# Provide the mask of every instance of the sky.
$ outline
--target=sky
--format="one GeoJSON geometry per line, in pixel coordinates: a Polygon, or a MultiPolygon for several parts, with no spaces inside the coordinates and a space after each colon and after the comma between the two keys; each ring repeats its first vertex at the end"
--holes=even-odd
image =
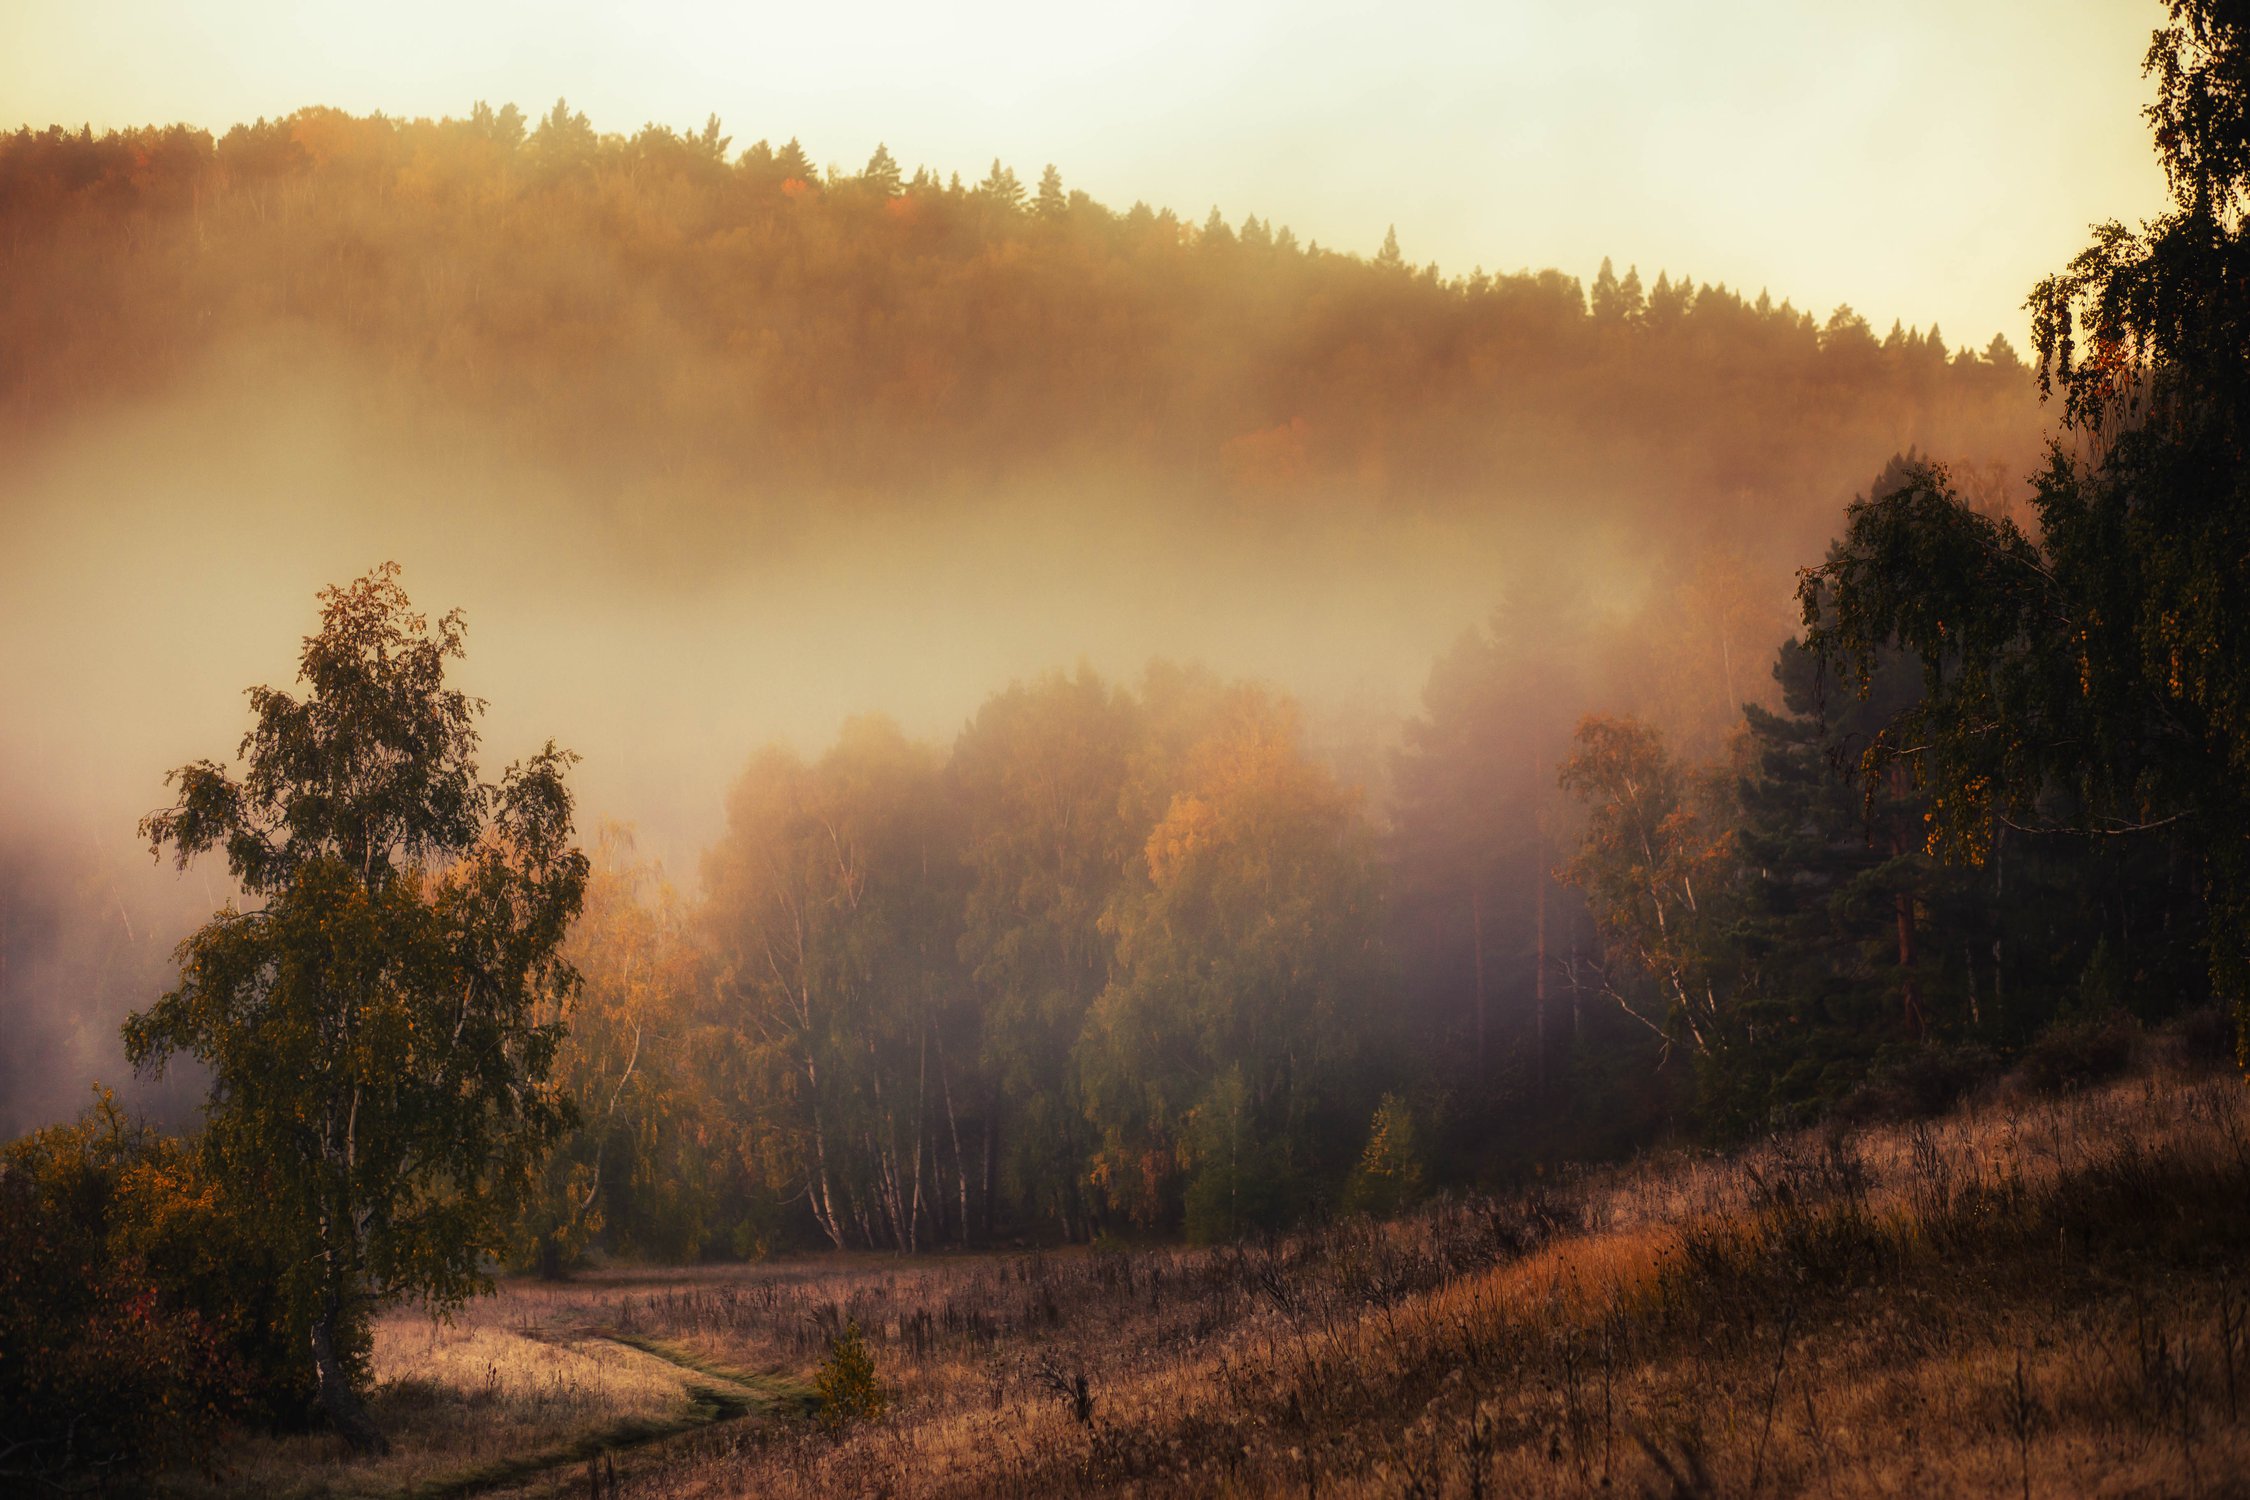
{"type": "Polygon", "coordinates": [[[1102,202],[1266,218],[1330,247],[1371,254],[1394,224],[1406,256],[1454,272],[1556,267],[1589,280],[1602,257],[1795,301],[1821,314],[1846,301],[1876,324],[1941,325],[1950,343],[1982,346],[1995,331],[2026,347],[2025,292],[2083,244],[2090,222],[2151,214],[2164,197],[2140,112],[2149,92],[2139,62],[2163,8],[2154,0],[1894,0],[1868,7],[1817,0],[1500,0],[1343,5],[1311,0],[1150,0],[1113,4],[699,4],[686,0],[391,0],[383,5],[242,0],[0,0],[0,125],[192,123],[213,129],[314,104],[408,116],[462,114],[478,99],[538,110],[564,96],[605,132],[720,118],[736,145],[798,137],[816,161],[855,171],[882,140],[903,163],[977,179],[997,156],[1029,182],[1047,162],[1102,202]]]}

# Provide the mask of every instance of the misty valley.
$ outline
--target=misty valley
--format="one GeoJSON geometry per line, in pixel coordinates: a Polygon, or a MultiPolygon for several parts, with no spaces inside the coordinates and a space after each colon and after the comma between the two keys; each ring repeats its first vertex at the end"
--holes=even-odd
{"type": "Polygon", "coordinates": [[[1104,204],[1063,173],[911,167],[882,145],[855,171],[708,123],[609,134],[568,102],[423,118],[318,105],[228,126],[23,127],[0,138],[0,1488],[24,1494],[372,1496],[2250,1494],[2250,16],[2219,0],[2151,4],[2139,170],[2169,195],[2030,286],[2025,348],[1636,264],[1491,272],[1327,247],[1270,218],[1104,204]]]}

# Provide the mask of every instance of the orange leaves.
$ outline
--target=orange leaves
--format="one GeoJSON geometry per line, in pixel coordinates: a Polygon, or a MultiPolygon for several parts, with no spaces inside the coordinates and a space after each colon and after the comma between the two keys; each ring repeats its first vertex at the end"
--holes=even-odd
{"type": "Polygon", "coordinates": [[[1304,417],[1296,416],[1285,423],[1236,436],[1223,444],[1219,452],[1221,470],[1229,489],[1241,498],[1281,498],[1299,495],[1313,477],[1314,467],[1309,445],[1310,428],[1304,417]]]}
{"type": "Polygon", "coordinates": [[[1159,885],[1170,884],[1198,849],[1209,843],[1217,827],[1218,815],[1211,803],[1199,797],[1183,796],[1175,798],[1167,815],[1150,834],[1146,844],[1146,857],[1151,879],[1159,885]]]}

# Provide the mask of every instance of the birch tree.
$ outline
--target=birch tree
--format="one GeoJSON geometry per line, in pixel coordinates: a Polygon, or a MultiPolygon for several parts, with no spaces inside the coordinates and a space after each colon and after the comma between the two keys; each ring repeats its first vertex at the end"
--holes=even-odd
{"type": "Polygon", "coordinates": [[[176,803],[142,821],[153,852],[171,849],[180,866],[219,850],[241,893],[180,945],[178,986],[125,1025],[134,1066],[153,1070],[186,1053],[211,1071],[207,1124],[230,1181],[254,1185],[237,1208],[281,1250],[284,1304],[310,1344],[321,1408],[357,1450],[388,1448],[360,1398],[372,1312],[402,1296],[442,1309],[488,1287],[484,1264],[503,1247],[532,1173],[571,1116],[549,1078],[575,973],[558,951],[583,896],[588,862],[572,842],[571,755],[551,744],[487,784],[477,768],[479,702],[445,685],[446,662],[463,655],[464,621],[457,610],[433,623],[413,611],[391,563],[348,585],[323,591],[321,625],[300,653],[301,696],[267,686],[250,690],[254,724],[240,744],[241,774],[206,759],[172,772],[176,803]]]}

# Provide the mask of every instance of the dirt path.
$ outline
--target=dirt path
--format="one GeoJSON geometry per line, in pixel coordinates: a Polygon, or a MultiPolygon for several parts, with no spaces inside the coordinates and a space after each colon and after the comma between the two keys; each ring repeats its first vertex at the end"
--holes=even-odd
{"type": "Polygon", "coordinates": [[[619,1458],[631,1461],[664,1444],[753,1416],[780,1418],[809,1414],[818,1402],[809,1382],[795,1376],[740,1371],[708,1361],[668,1343],[591,1328],[574,1336],[578,1340],[603,1340],[655,1357],[695,1377],[683,1383],[691,1402],[686,1411],[663,1423],[628,1421],[586,1432],[562,1444],[514,1457],[491,1461],[438,1479],[418,1482],[393,1492],[397,1500],[454,1500],[551,1482],[558,1487],[577,1482],[571,1471],[582,1467],[597,1492],[615,1479],[619,1458]]]}

